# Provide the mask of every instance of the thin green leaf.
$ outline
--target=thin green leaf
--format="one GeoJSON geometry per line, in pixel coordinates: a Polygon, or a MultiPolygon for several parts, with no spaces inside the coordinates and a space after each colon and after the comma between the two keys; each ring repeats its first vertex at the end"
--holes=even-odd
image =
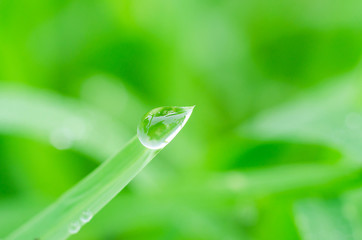
{"type": "Polygon", "coordinates": [[[362,153],[360,145],[362,133],[362,107],[355,104],[360,94],[359,82],[352,76],[348,76],[331,84],[323,85],[313,89],[288,103],[264,112],[248,123],[244,124],[241,130],[241,134],[255,137],[261,139],[280,139],[299,142],[308,142],[321,143],[338,149],[347,155],[357,159],[361,157],[362,153]]]}
{"type": "Polygon", "coordinates": [[[362,189],[360,186],[359,188],[349,191],[343,194],[342,198],[343,200],[343,211],[347,219],[351,222],[353,233],[354,239],[362,239],[362,189]]]}
{"type": "Polygon", "coordinates": [[[307,200],[302,200],[296,203],[295,208],[295,213],[296,221],[297,225],[300,230],[301,235],[304,240],[317,240],[321,239],[338,240],[354,240],[353,236],[352,227],[350,223],[346,218],[343,213],[341,201],[337,199],[330,199],[325,201],[318,199],[305,199],[307,200]]]}
{"type": "Polygon", "coordinates": [[[33,89],[27,86],[2,84],[0,86],[0,133],[23,136],[28,137],[48,143],[59,149],[74,149],[91,157],[102,161],[111,155],[132,136],[128,130],[123,126],[98,110],[78,100],[65,97],[50,91],[33,89]]]}
{"type": "Polygon", "coordinates": [[[114,156],[105,162],[98,168],[73,188],[62,196],[52,205],[42,213],[9,236],[7,239],[65,239],[70,235],[78,232],[81,226],[90,220],[90,218],[100,210],[104,206],[134,178],[160,150],[155,150],[149,149],[142,145],[136,136],[123,149],[114,156]]]}
{"type": "Polygon", "coordinates": [[[145,115],[140,124],[138,130],[138,137],[134,137],[127,145],[114,156],[110,158],[84,179],[78,184],[62,196],[52,205],[42,213],[13,233],[7,238],[8,240],[37,239],[46,239],[53,240],[66,239],[69,235],[77,233],[83,225],[90,221],[92,217],[120,192],[157,154],[160,151],[174,138],[187,122],[192,112],[193,107],[164,107],[154,109],[145,115]]]}

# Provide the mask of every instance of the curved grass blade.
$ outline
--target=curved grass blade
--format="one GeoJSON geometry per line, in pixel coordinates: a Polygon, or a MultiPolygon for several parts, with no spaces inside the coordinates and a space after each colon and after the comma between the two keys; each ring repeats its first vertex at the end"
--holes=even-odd
{"type": "MultiPolygon", "coordinates": [[[[63,195],[50,207],[6,238],[10,240],[35,239],[42,239],[53,240],[65,239],[71,235],[77,233],[83,225],[90,221],[92,217],[120,192],[163,148],[165,144],[160,144],[160,148],[154,149],[149,148],[141,142],[139,138],[134,137],[127,145],[114,156],[106,161],[74,187],[63,195]]],[[[160,141],[164,141],[165,134],[173,137],[167,138],[167,143],[171,141],[181,129],[183,127],[191,113],[193,108],[169,108],[158,108],[157,112],[151,112],[145,115],[145,118],[152,116],[150,123],[150,138],[155,139],[159,137],[160,141]],[[176,121],[181,127],[174,126],[176,121]]],[[[141,124],[145,122],[144,119],[141,124]]]]}
{"type": "Polygon", "coordinates": [[[84,154],[100,161],[103,161],[116,151],[133,136],[123,123],[116,122],[107,115],[95,108],[88,105],[81,101],[60,95],[51,91],[34,89],[30,87],[21,85],[0,83],[0,133],[5,134],[18,135],[24,137],[38,140],[48,143],[59,149],[73,149],[84,154]]]}
{"type": "Polygon", "coordinates": [[[331,240],[357,240],[353,235],[353,228],[349,220],[345,216],[343,212],[343,205],[340,199],[333,198],[324,200],[311,198],[313,199],[305,199],[297,201],[294,208],[296,223],[301,235],[303,239],[308,240],[328,239],[331,240]]]}
{"type": "Polygon", "coordinates": [[[362,132],[362,105],[356,104],[356,100],[361,94],[360,82],[353,75],[344,77],[334,82],[322,85],[302,94],[301,96],[287,103],[264,112],[249,122],[245,123],[240,129],[240,134],[266,140],[278,139],[296,142],[319,143],[336,148],[342,152],[347,158],[360,163],[362,153],[362,149],[360,145],[362,132]]]}

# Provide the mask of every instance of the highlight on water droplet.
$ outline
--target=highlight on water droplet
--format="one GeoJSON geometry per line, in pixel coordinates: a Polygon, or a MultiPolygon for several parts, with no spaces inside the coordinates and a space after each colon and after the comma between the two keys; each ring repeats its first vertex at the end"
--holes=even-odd
{"type": "Polygon", "coordinates": [[[81,215],[80,217],[80,221],[84,224],[88,222],[92,219],[93,215],[92,212],[88,211],[84,211],[81,215]]]}
{"type": "Polygon", "coordinates": [[[156,108],[147,113],[143,118],[138,126],[137,130],[137,134],[140,141],[145,147],[152,149],[160,149],[164,147],[174,138],[187,122],[192,113],[194,106],[190,107],[162,107],[156,108]]]}
{"type": "Polygon", "coordinates": [[[68,230],[70,234],[74,234],[78,233],[81,227],[81,225],[79,221],[73,221],[75,222],[71,222],[69,225],[68,230]]]}

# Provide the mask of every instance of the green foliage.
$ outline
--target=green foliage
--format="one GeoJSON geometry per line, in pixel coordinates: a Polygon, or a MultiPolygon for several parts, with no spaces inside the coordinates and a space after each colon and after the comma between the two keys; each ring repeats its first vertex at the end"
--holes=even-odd
{"type": "Polygon", "coordinates": [[[159,151],[149,149],[142,145],[136,136],[118,153],[104,163],[79,183],[63,195],[53,204],[39,215],[8,236],[7,239],[50,239],[65,239],[72,234],[76,234],[84,224],[88,223],[98,211],[104,207],[119,192],[128,184],[159,151]]]}
{"type": "Polygon", "coordinates": [[[256,239],[260,240],[275,239],[362,239],[361,172],[362,101],[361,94],[361,60],[362,4],[356,0],[329,3],[320,0],[290,1],[189,0],[181,1],[151,0],[124,0],[18,1],[2,0],[0,7],[0,238],[13,232],[91,172],[136,133],[136,126],[142,114],[157,106],[183,106],[198,105],[189,126],[150,164],[116,197],[71,239],[87,240],[110,239],[256,239]]]}

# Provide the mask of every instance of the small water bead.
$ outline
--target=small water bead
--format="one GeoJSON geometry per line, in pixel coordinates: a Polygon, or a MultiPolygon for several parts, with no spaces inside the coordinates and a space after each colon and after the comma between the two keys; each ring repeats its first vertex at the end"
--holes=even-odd
{"type": "Polygon", "coordinates": [[[141,121],[138,127],[137,131],[138,137],[141,143],[148,148],[153,149],[160,149],[166,146],[178,133],[183,127],[186,123],[191,115],[194,107],[161,107],[152,110],[145,115],[141,121]]]}
{"type": "Polygon", "coordinates": [[[84,224],[88,222],[92,219],[93,215],[92,212],[88,211],[84,211],[81,215],[80,217],[80,221],[84,224]]]}
{"type": "Polygon", "coordinates": [[[81,225],[79,221],[73,221],[75,222],[71,222],[69,225],[68,230],[70,234],[74,234],[78,233],[81,228],[81,225]]]}

